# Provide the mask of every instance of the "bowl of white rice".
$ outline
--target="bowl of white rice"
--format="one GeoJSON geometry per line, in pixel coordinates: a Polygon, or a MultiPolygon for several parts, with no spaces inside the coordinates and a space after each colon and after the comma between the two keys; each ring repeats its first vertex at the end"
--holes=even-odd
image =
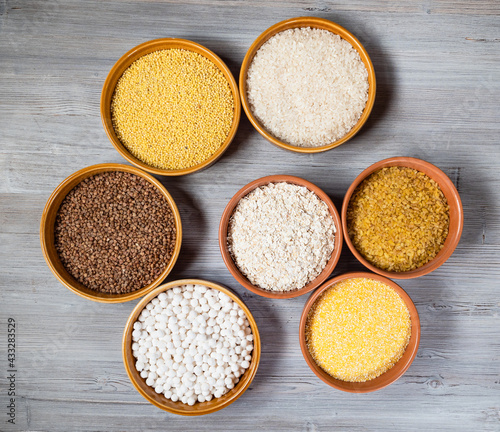
{"type": "Polygon", "coordinates": [[[342,144],[350,139],[359,131],[370,115],[375,100],[376,82],[373,65],[365,49],[352,33],[329,20],[313,17],[301,17],[282,21],[269,28],[258,37],[249,49],[243,61],[240,74],[239,85],[242,104],[248,118],[259,133],[272,143],[288,150],[304,153],[314,153],[329,150],[342,144]]]}

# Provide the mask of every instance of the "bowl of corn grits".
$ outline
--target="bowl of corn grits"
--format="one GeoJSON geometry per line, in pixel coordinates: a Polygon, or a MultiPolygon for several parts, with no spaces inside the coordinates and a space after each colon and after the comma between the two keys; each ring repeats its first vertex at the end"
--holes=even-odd
{"type": "Polygon", "coordinates": [[[411,299],[401,287],[389,279],[372,273],[359,272],[340,275],[328,281],[313,293],[305,305],[300,322],[300,344],[303,355],[310,368],[322,381],[339,390],[355,393],[363,393],[379,390],[394,382],[404,374],[415,358],[420,340],[420,323],[417,310],[411,299]]]}
{"type": "Polygon", "coordinates": [[[187,40],[172,38],[165,38],[148,41],[132,49],[122,56],[112,68],[107,77],[102,90],[100,107],[102,123],[109,139],[120,154],[129,162],[153,174],[168,176],[177,176],[193,173],[209,166],[219,159],[235,136],[240,119],[241,109],[238,89],[235,79],[226,65],[217,55],[200,44],[187,40]]]}
{"type": "Polygon", "coordinates": [[[346,193],[342,208],[342,223],[346,242],[350,250],[361,263],[370,270],[389,278],[407,279],[421,276],[432,272],[444,263],[452,254],[459,242],[463,227],[463,210],[459,194],[453,183],[445,173],[435,166],[423,160],[407,157],[394,157],[377,162],[363,171],[354,181],[346,193]]]}

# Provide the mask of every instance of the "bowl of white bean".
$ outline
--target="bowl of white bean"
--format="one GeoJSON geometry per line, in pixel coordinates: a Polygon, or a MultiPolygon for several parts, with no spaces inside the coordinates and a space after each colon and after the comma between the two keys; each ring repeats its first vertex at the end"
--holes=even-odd
{"type": "Polygon", "coordinates": [[[230,405],[248,389],[256,373],[260,359],[261,345],[257,325],[250,311],[239,297],[229,289],[209,281],[194,279],[186,279],[167,283],[159,287],[143,298],[136,306],[129,317],[124,330],[122,351],[125,368],[132,383],[139,393],[152,404],[171,413],[189,416],[209,414],[230,405]]]}

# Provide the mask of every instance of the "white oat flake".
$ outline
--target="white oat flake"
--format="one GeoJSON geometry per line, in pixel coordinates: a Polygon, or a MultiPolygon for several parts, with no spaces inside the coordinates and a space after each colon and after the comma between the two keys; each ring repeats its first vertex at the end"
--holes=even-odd
{"type": "Polygon", "coordinates": [[[230,219],[228,229],[228,247],[234,261],[241,272],[252,284],[271,291],[289,291],[302,288],[314,279],[323,271],[333,252],[336,228],[328,207],[316,194],[305,187],[283,182],[278,182],[256,188],[239,201],[230,219]]]}

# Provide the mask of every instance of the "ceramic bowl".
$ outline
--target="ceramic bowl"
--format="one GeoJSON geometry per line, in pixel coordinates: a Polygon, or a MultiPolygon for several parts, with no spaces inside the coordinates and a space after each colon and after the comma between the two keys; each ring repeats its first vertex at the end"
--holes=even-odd
{"type": "Polygon", "coordinates": [[[242,104],[245,112],[250,121],[255,128],[262,136],[275,145],[288,150],[301,153],[316,153],[326,151],[336,147],[346,142],[355,136],[366,122],[370,114],[374,104],[376,91],[376,81],[374,68],[369,56],[365,49],[354,35],[344,28],[337,24],[325,19],[313,17],[298,17],[279,22],[266,30],[256,39],[247,52],[245,56],[240,70],[239,85],[242,104]],[[247,95],[247,73],[255,55],[261,46],[276,34],[289,29],[307,27],[327,30],[339,36],[350,43],[358,52],[368,72],[368,81],[369,85],[368,98],[365,108],[360,118],[353,128],[343,137],[329,144],[317,147],[300,147],[282,141],[271,134],[265,128],[254,115],[250,106],[247,95]]]}
{"type": "Polygon", "coordinates": [[[417,310],[411,299],[408,295],[401,287],[391,280],[376,274],[361,272],[349,273],[338,276],[330,280],[324,284],[310,296],[304,307],[301,317],[299,335],[302,353],[308,365],[315,374],[323,381],[327,384],[339,390],[354,393],[365,393],[379,390],[391,384],[403,375],[410,366],[416,356],[420,339],[420,322],[417,310]],[[376,378],[365,382],[349,382],[340,380],[333,377],[324,371],[313,359],[308,349],[305,335],[306,323],[309,312],[315,301],[327,290],[339,282],[350,278],[369,278],[383,283],[393,288],[405,303],[409,311],[411,323],[411,334],[409,343],[403,355],[397,363],[390,369],[376,378]]]}
{"type": "Polygon", "coordinates": [[[150,41],[140,44],[123,55],[112,68],[105,81],[102,91],[100,105],[101,119],[106,133],[109,139],[118,152],[130,163],[144,170],[154,174],[165,176],[177,176],[190,174],[208,167],[217,161],[227,149],[236,134],[240,118],[241,110],[240,98],[236,81],[226,64],[214,53],[200,44],[188,40],[173,38],[164,38],[150,41]],[[229,83],[234,100],[234,112],[233,121],[228,136],[222,145],[213,155],[203,162],[195,166],[189,168],[174,170],[156,168],[146,164],[131,154],[117,137],[112,123],[111,112],[111,102],[117,82],[127,68],[140,57],[153,52],[166,49],[182,49],[198,53],[213,62],[223,74],[229,83]]]}
{"type": "Polygon", "coordinates": [[[49,198],[43,212],[40,227],[40,237],[43,254],[51,271],[62,284],[75,293],[83,297],[94,301],[106,303],[119,303],[139,298],[156,288],[166,277],[172,269],[179,255],[182,241],[182,228],[180,215],[174,200],[162,184],[152,176],[137,168],[126,165],[108,163],[90,166],[76,172],[64,180],[54,191],[49,198]],[[68,193],[81,182],[87,178],[101,173],[114,171],[125,172],[133,174],[143,178],[151,184],[164,196],[172,210],[174,216],[177,235],[174,251],[168,264],[161,274],[150,284],[138,290],[123,294],[111,294],[101,293],[87,288],[70,275],[62,264],[54,245],[54,227],[57,213],[62,202],[68,193]]]}
{"type": "Polygon", "coordinates": [[[458,244],[460,239],[463,227],[463,210],[461,200],[457,190],[453,183],[445,173],[435,166],[423,160],[409,157],[394,157],[377,162],[366,169],[356,178],[347,191],[343,202],[342,211],[342,222],[345,240],[349,248],[356,258],[366,267],[370,270],[381,275],[389,278],[404,279],[416,278],[427,274],[433,271],[439,267],[451,256],[458,244]],[[357,186],[370,175],[383,167],[399,166],[411,168],[423,172],[437,183],[448,201],[450,218],[449,229],[449,233],[441,250],[433,259],[417,269],[405,272],[393,272],[382,270],[368,262],[356,249],[349,238],[347,224],[347,211],[350,200],[357,186]]]}
{"type": "Polygon", "coordinates": [[[218,284],[204,280],[192,279],[187,279],[170,282],[161,286],[143,298],[136,306],[128,318],[123,335],[122,351],[125,368],[132,383],[139,393],[147,400],[158,408],[176,414],[188,416],[194,416],[212,413],[222,409],[234,402],[247,390],[255,376],[259,364],[261,351],[261,342],[256,322],[251,313],[242,300],[232,291],[218,284]],[[162,394],[157,394],[153,388],[148,386],[135,367],[136,361],[132,352],[132,336],[133,326],[142,311],[147,304],[161,293],[178,286],[187,284],[199,284],[225,293],[243,309],[250,324],[254,338],[251,365],[242,376],[234,388],[220,398],[214,398],[208,402],[196,403],[191,406],[180,401],[174,402],[168,399],[162,394]]]}
{"type": "Polygon", "coordinates": [[[281,299],[297,297],[312,291],[327,279],[334,269],[340,257],[342,246],[342,240],[343,236],[341,226],[341,220],[335,206],[326,193],[317,186],[301,178],[287,175],[272,175],[255,180],[248,184],[238,191],[228,203],[222,215],[219,227],[219,245],[222,257],[226,266],[233,276],[242,286],[255,293],[264,297],[281,299]],[[278,183],[285,182],[305,187],[316,194],[320,199],[326,203],[333,218],[336,228],[334,249],[330,259],[324,269],[316,278],[301,289],[284,292],[276,292],[264,289],[252,284],[240,271],[234,262],[228,249],[227,236],[229,221],[238,202],[249,193],[256,188],[271,183],[278,183]]]}

